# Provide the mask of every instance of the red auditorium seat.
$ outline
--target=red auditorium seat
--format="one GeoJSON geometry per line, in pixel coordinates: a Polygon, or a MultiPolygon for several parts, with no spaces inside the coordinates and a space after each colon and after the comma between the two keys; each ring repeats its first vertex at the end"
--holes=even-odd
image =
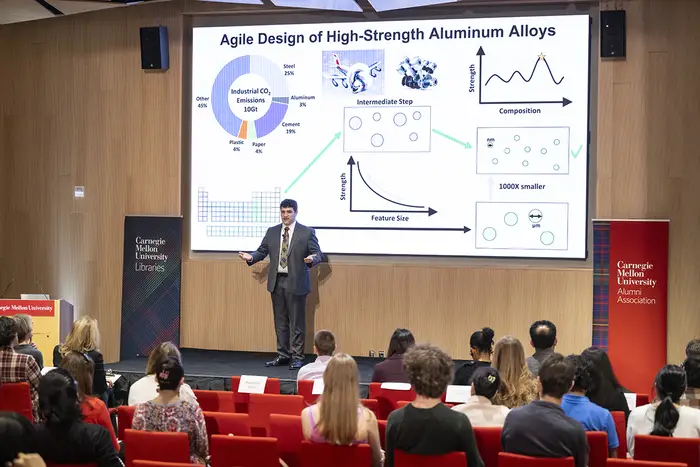
{"type": "Polygon", "coordinates": [[[141,460],[156,461],[178,463],[190,463],[190,447],[188,434],[183,432],[163,432],[143,431],[129,429],[125,430],[124,445],[126,467],[135,467],[133,463],[136,460],[141,460]]]}
{"type": "Polygon", "coordinates": [[[222,412],[235,413],[234,397],[233,393],[229,391],[197,390],[193,390],[201,409],[206,412],[222,412]]]}
{"type": "Polygon", "coordinates": [[[398,407],[397,405],[399,401],[413,401],[416,396],[414,389],[412,388],[408,390],[394,390],[382,388],[382,383],[375,383],[377,382],[369,384],[369,398],[378,400],[378,419],[386,420],[389,414],[398,407]]]}
{"type": "MultiPolygon", "coordinates": [[[[231,379],[232,383],[231,387],[234,397],[235,413],[248,413],[249,399],[250,394],[244,393],[239,393],[238,390],[240,383],[240,376],[233,376],[231,379]]],[[[267,394],[280,394],[280,380],[277,378],[267,378],[264,393],[267,394]]]]}
{"type": "Polygon", "coordinates": [[[132,425],[133,418],[136,406],[119,406],[117,409],[118,437],[119,440],[124,440],[126,430],[131,429],[132,425]]]}
{"type": "Polygon", "coordinates": [[[668,462],[685,463],[689,467],[700,467],[700,439],[696,438],[681,438],[665,437],[646,435],[636,435],[634,447],[634,459],[648,461],[668,462]]]}
{"type": "Polygon", "coordinates": [[[608,467],[687,467],[687,464],[683,463],[672,463],[649,461],[640,461],[628,459],[608,459],[607,464],[608,467]]]}
{"type": "Polygon", "coordinates": [[[278,448],[279,454],[283,461],[290,467],[301,467],[301,444],[304,439],[302,428],[301,417],[293,415],[271,414],[269,421],[269,428],[268,432],[269,436],[278,440],[278,448]]]}
{"type": "Polygon", "coordinates": [[[637,407],[649,404],[650,400],[649,395],[647,394],[637,394],[636,397],[636,405],[637,407]]]}
{"type": "Polygon", "coordinates": [[[385,449],[386,433],[387,421],[385,420],[378,420],[378,432],[379,430],[380,441],[382,449],[385,449]]]}
{"type": "Polygon", "coordinates": [[[377,418],[379,418],[379,405],[377,400],[375,399],[360,399],[361,404],[368,409],[374,413],[377,418]]]}
{"type": "Polygon", "coordinates": [[[276,439],[263,437],[246,437],[214,435],[210,446],[210,467],[279,467],[280,465],[276,439]]]}
{"type": "Polygon", "coordinates": [[[249,414],[244,414],[213,412],[204,412],[207,434],[210,442],[212,435],[223,435],[250,436],[251,432],[249,426],[249,414]]]}
{"type": "Polygon", "coordinates": [[[0,386],[0,411],[6,411],[18,413],[27,418],[30,422],[34,422],[33,417],[30,387],[29,383],[24,382],[20,383],[5,383],[0,386]]]}
{"type": "Polygon", "coordinates": [[[473,427],[473,430],[477,446],[485,467],[498,467],[499,463],[499,454],[502,450],[501,436],[502,432],[502,427],[473,427]]]}
{"type": "Polygon", "coordinates": [[[200,467],[199,464],[172,463],[166,462],[153,461],[135,460],[134,463],[134,467],[200,467]]]}
{"type": "Polygon", "coordinates": [[[264,436],[263,431],[256,431],[264,428],[266,434],[269,426],[269,420],[270,414],[300,415],[305,406],[303,396],[295,395],[265,394],[250,394],[249,411],[249,425],[253,434],[259,433],[264,436]]]}
{"type": "Polygon", "coordinates": [[[544,458],[524,456],[520,455],[500,452],[498,458],[498,467],[575,467],[574,459],[573,457],[561,458],[544,458]]]}
{"type": "Polygon", "coordinates": [[[589,460],[588,467],[606,467],[608,456],[608,440],[606,432],[595,432],[589,431],[586,432],[589,449],[589,460]]]}
{"type": "Polygon", "coordinates": [[[352,446],[342,446],[327,444],[315,444],[308,441],[303,441],[301,448],[302,466],[307,467],[371,467],[371,449],[368,444],[364,444],[352,446]]]}
{"type": "Polygon", "coordinates": [[[394,455],[394,465],[397,467],[433,467],[437,466],[442,467],[464,467],[466,464],[466,457],[464,452],[453,452],[448,454],[440,455],[423,456],[423,455],[408,454],[399,450],[395,450],[394,455]]]}
{"type": "Polygon", "coordinates": [[[626,425],[625,415],[623,411],[613,411],[611,413],[614,421],[619,442],[619,446],[617,450],[617,458],[622,459],[626,459],[627,457],[626,425]]]}
{"type": "Polygon", "coordinates": [[[298,394],[304,397],[305,402],[309,405],[314,404],[319,396],[312,394],[313,390],[314,380],[302,380],[298,382],[298,394]]]}

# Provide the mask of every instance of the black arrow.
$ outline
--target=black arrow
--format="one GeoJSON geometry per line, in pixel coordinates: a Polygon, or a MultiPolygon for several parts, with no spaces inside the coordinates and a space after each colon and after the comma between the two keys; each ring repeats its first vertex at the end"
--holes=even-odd
{"type": "Polygon", "coordinates": [[[530,104],[562,104],[562,108],[572,103],[572,101],[564,97],[560,100],[550,101],[513,101],[491,102],[481,102],[481,104],[488,104],[507,105],[530,104]]]}
{"type": "Polygon", "coordinates": [[[430,207],[426,210],[351,210],[351,212],[374,213],[427,213],[429,217],[438,212],[430,207]]]}
{"type": "Polygon", "coordinates": [[[347,163],[350,167],[349,186],[349,202],[350,210],[352,213],[352,187],[353,189],[352,182],[353,166],[355,165],[355,161],[351,155],[347,163]]]}
{"type": "Polygon", "coordinates": [[[479,56],[479,102],[481,105],[482,101],[482,65],[483,57],[485,54],[483,47],[480,46],[478,52],[477,51],[477,56],[479,56]]]}
{"type": "Polygon", "coordinates": [[[312,227],[316,230],[360,230],[375,231],[380,230],[393,231],[452,231],[466,233],[473,230],[465,226],[458,228],[438,228],[416,227],[349,227],[327,226],[312,227]]]}

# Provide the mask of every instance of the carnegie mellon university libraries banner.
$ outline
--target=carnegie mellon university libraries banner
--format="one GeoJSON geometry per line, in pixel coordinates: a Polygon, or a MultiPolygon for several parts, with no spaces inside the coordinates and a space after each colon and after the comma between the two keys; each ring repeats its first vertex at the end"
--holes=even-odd
{"type": "Polygon", "coordinates": [[[126,216],[124,228],[124,250],[122,298],[121,340],[120,353],[121,359],[148,355],[160,342],[171,341],[178,345],[180,340],[180,305],[182,233],[183,217],[126,216]]]}
{"type": "Polygon", "coordinates": [[[666,362],[668,253],[669,231],[669,222],[665,220],[594,220],[594,298],[593,321],[593,345],[607,350],[616,374],[622,385],[634,392],[648,394],[652,388],[655,375],[666,362]]]}

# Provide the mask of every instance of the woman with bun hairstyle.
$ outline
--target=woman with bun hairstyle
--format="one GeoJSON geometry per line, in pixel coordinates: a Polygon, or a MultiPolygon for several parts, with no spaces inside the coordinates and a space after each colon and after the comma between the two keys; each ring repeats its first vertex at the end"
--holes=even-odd
{"type": "Polygon", "coordinates": [[[137,405],[135,411],[132,424],[132,428],[136,430],[164,432],[183,432],[188,434],[190,443],[190,462],[196,464],[205,464],[209,456],[208,440],[204,415],[200,407],[180,398],[180,389],[184,381],[184,369],[177,358],[171,356],[161,361],[156,371],[156,378],[159,389],[157,397],[150,401],[137,405]]]}
{"type": "Polygon", "coordinates": [[[649,435],[666,437],[689,438],[700,438],[700,410],[680,405],[680,400],[685,392],[687,384],[685,371],[678,365],[666,365],[660,370],[655,379],[655,388],[658,400],[652,403],[638,407],[631,411],[628,421],[627,436],[628,451],[633,458],[635,435],[649,435]]]}
{"type": "Polygon", "coordinates": [[[492,400],[498,391],[501,383],[500,376],[497,370],[491,367],[482,367],[476,369],[472,377],[471,390],[471,396],[466,403],[455,406],[453,410],[463,413],[469,417],[472,427],[502,427],[510,410],[506,406],[492,404],[492,400]]]}
{"type": "Polygon", "coordinates": [[[494,330],[485,326],[482,330],[474,332],[470,338],[470,354],[472,359],[463,364],[456,372],[453,385],[471,385],[472,376],[477,368],[486,367],[491,366],[491,356],[493,352],[494,338],[495,334],[494,330]]]}

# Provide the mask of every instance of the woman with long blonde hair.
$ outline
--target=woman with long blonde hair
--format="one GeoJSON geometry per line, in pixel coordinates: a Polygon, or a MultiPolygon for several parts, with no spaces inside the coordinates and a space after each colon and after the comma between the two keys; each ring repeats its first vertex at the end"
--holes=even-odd
{"type": "Polygon", "coordinates": [[[369,444],[372,451],[372,467],[380,467],[383,462],[383,455],[381,447],[377,419],[373,412],[361,405],[359,395],[359,381],[357,364],[351,356],[340,352],[331,358],[323,375],[324,388],[323,393],[316,404],[306,408],[302,413],[302,428],[305,439],[315,443],[326,443],[340,445],[369,444]]]}
{"type": "Polygon", "coordinates": [[[99,349],[100,339],[100,335],[97,320],[88,316],[84,316],[73,323],[72,328],[64,344],[55,346],[53,354],[53,363],[55,367],[60,367],[64,357],[71,352],[75,352],[87,354],[94,363],[94,374],[92,390],[92,395],[101,398],[106,404],[108,397],[108,385],[104,365],[104,358],[99,349]]]}
{"type": "Polygon", "coordinates": [[[536,380],[529,370],[526,363],[524,349],[520,341],[512,336],[505,336],[495,344],[492,365],[499,372],[501,383],[499,390],[493,398],[493,405],[503,405],[511,409],[526,405],[538,398],[538,392],[536,380]]]}

